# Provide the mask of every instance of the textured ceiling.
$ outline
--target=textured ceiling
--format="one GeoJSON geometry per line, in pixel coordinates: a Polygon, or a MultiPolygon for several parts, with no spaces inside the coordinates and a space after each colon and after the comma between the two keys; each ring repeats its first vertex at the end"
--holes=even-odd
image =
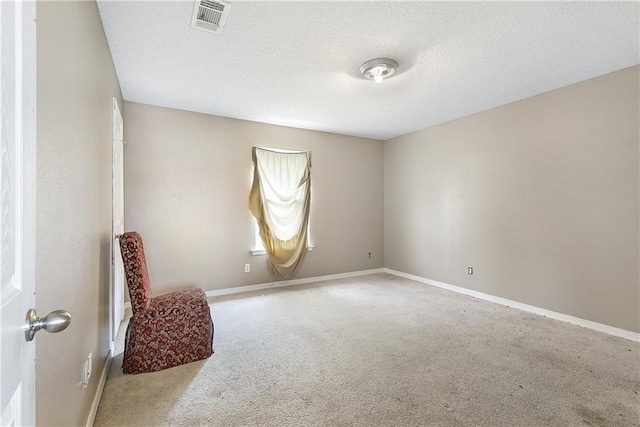
{"type": "Polygon", "coordinates": [[[143,2],[106,0],[97,2],[125,100],[229,117],[384,140],[584,80],[640,63],[640,2],[308,2],[233,1],[221,36],[190,28],[194,2],[143,2]],[[359,72],[360,64],[375,57],[391,57],[399,63],[397,74],[379,84],[363,78],[359,72]]]}

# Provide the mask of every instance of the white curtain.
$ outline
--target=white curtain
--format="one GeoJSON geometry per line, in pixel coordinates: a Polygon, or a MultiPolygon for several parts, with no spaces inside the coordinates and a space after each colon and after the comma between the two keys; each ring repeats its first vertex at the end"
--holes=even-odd
{"type": "Polygon", "coordinates": [[[269,259],[270,270],[281,277],[286,278],[293,276],[301,264],[307,249],[307,234],[310,200],[310,179],[311,153],[303,151],[281,150],[253,147],[254,179],[249,198],[249,208],[258,222],[261,238],[269,259]]]}

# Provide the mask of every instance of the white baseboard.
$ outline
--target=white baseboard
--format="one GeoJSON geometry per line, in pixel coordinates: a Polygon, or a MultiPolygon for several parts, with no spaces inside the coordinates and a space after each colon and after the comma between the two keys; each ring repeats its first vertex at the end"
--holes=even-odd
{"type": "MultiPolygon", "coordinates": [[[[361,276],[386,272],[384,268],[378,268],[376,269],[365,270],[343,273],[298,279],[286,280],[250,285],[241,286],[237,287],[206,291],[206,297],[214,297],[249,292],[259,290],[297,285],[311,283],[326,281],[336,279],[361,276]]],[[[131,308],[130,300],[125,303],[125,309],[131,308]]]]}
{"type": "MultiPolygon", "coordinates": [[[[351,272],[299,279],[287,280],[206,291],[207,298],[249,292],[259,290],[319,282],[336,279],[361,276],[379,273],[386,273],[411,280],[445,289],[491,302],[562,321],[640,343],[640,333],[634,332],[557,312],[484,293],[422,277],[386,268],[378,268],[351,272]]],[[[130,302],[126,302],[125,308],[130,308],[130,302]]]]}
{"type": "Polygon", "coordinates": [[[90,411],[89,416],[87,420],[86,427],[92,427],[94,423],[97,412],[104,388],[111,365],[113,359],[113,355],[112,351],[109,351],[100,379],[92,404],[90,411]]]}
{"type": "Polygon", "coordinates": [[[287,280],[250,285],[207,291],[206,292],[207,297],[212,297],[235,294],[249,292],[259,290],[282,287],[319,282],[337,279],[361,276],[385,272],[384,268],[365,270],[314,277],[298,279],[287,280]]]}
{"type": "Polygon", "coordinates": [[[491,302],[510,307],[562,321],[622,338],[637,342],[640,342],[640,333],[633,332],[603,324],[572,316],[537,307],[484,293],[445,283],[402,272],[386,268],[385,267],[384,272],[400,277],[467,295],[491,302]]]}

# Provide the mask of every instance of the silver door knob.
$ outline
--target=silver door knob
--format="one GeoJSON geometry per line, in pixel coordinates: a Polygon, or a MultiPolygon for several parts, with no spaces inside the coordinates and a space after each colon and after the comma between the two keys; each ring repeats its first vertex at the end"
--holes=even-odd
{"type": "Polygon", "coordinates": [[[42,329],[51,333],[57,333],[67,328],[71,322],[71,317],[70,313],[64,310],[57,310],[50,313],[42,318],[38,317],[34,308],[27,311],[25,330],[25,337],[27,341],[32,341],[36,332],[42,329]]]}

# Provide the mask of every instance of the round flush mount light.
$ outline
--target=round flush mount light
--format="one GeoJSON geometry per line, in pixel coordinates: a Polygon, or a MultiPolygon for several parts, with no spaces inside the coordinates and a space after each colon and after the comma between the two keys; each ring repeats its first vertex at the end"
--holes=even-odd
{"type": "Polygon", "coordinates": [[[378,58],[367,61],[363,64],[360,69],[365,78],[374,80],[378,83],[394,74],[398,66],[397,62],[388,58],[378,58]]]}

